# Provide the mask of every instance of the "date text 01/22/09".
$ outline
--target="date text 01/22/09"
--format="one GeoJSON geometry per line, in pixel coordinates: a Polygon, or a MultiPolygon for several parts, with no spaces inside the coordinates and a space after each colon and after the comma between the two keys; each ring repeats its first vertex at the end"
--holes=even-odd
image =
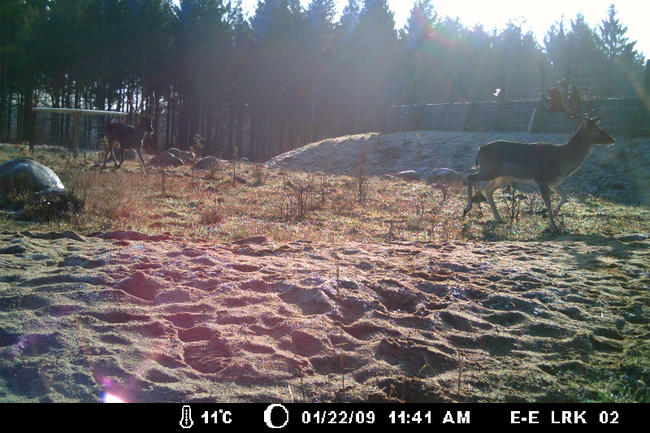
{"type": "MultiPolygon", "coordinates": [[[[303,424],[374,424],[377,420],[376,415],[374,411],[315,411],[302,411],[301,420],[303,424]]],[[[403,411],[390,411],[388,418],[389,424],[431,424],[437,421],[434,417],[432,411],[417,411],[411,412],[403,411]]],[[[446,411],[444,415],[440,420],[442,424],[452,423],[453,424],[470,424],[470,411],[446,411]]]]}

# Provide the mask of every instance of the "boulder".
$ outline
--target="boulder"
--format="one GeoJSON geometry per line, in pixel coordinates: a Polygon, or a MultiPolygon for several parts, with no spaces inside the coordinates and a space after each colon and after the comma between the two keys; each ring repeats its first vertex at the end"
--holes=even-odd
{"type": "Polygon", "coordinates": [[[203,169],[207,170],[218,169],[220,162],[220,160],[214,156],[208,156],[198,160],[195,165],[195,169],[203,169]]]}
{"type": "Polygon", "coordinates": [[[165,151],[152,158],[149,162],[150,166],[161,167],[179,166],[183,165],[183,160],[177,157],[172,153],[168,151],[165,151]]]}
{"type": "Polygon", "coordinates": [[[0,164],[0,189],[5,191],[14,190],[19,193],[23,192],[43,194],[49,192],[53,192],[57,193],[65,191],[65,187],[59,178],[49,167],[45,166],[30,158],[15,158],[0,164]]]}
{"type": "Polygon", "coordinates": [[[420,175],[417,171],[413,170],[407,170],[396,173],[395,176],[401,179],[408,181],[415,181],[420,180],[421,176],[420,175]]]}
{"type": "Polygon", "coordinates": [[[446,186],[447,188],[456,190],[464,188],[464,179],[462,175],[454,170],[449,168],[437,168],[433,169],[431,173],[427,179],[427,184],[434,184],[434,186],[446,186]]]}
{"type": "Polygon", "coordinates": [[[76,212],[82,209],[83,201],[78,199],[71,193],[67,191],[58,176],[49,168],[29,158],[15,158],[0,164],[0,208],[6,209],[1,212],[22,220],[50,220],[71,212],[76,212]]]}
{"type": "Polygon", "coordinates": [[[183,161],[184,164],[188,163],[195,160],[195,154],[192,152],[181,150],[173,147],[166,150],[171,153],[178,158],[183,161]]]}

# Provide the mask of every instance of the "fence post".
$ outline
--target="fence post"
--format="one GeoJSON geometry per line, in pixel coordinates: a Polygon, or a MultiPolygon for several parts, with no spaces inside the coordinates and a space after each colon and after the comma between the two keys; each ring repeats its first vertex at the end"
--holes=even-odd
{"type": "Polygon", "coordinates": [[[79,153],[79,144],[81,132],[81,125],[82,117],[80,113],[73,113],[73,134],[72,147],[73,155],[76,159],[79,153]]]}
{"type": "Polygon", "coordinates": [[[448,103],[452,105],[455,101],[456,97],[456,93],[459,80],[459,76],[458,74],[453,77],[452,82],[451,90],[448,103]]]}
{"type": "Polygon", "coordinates": [[[530,133],[534,132],[534,128],[535,120],[537,112],[537,105],[534,107],[529,120],[527,131],[530,133]]]}

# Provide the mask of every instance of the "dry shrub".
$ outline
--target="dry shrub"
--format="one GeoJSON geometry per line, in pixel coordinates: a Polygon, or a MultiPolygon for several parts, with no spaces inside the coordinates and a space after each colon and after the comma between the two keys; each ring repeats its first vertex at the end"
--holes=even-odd
{"type": "Polygon", "coordinates": [[[215,163],[211,165],[209,170],[208,179],[215,180],[217,179],[220,171],[220,165],[218,161],[215,161],[215,163]]]}
{"type": "Polygon", "coordinates": [[[331,211],[335,216],[353,216],[357,215],[357,207],[358,203],[357,199],[354,195],[354,193],[345,188],[345,185],[342,190],[337,191],[332,194],[330,203],[331,211]]]}
{"type": "Polygon", "coordinates": [[[220,209],[214,207],[210,207],[205,209],[200,212],[199,219],[200,224],[207,225],[214,225],[222,223],[224,219],[223,215],[220,209]]]}
{"type": "Polygon", "coordinates": [[[84,201],[70,192],[60,193],[36,194],[29,197],[24,203],[22,210],[17,216],[19,220],[38,221],[43,222],[57,220],[65,218],[74,218],[84,208],[84,201]]]}
{"type": "Polygon", "coordinates": [[[253,186],[261,186],[265,184],[269,175],[268,168],[265,164],[258,163],[253,166],[253,177],[254,179],[253,186]]]}
{"type": "Polygon", "coordinates": [[[284,203],[287,203],[290,208],[289,215],[292,215],[299,219],[304,217],[308,211],[313,210],[315,207],[317,187],[316,188],[313,176],[310,176],[306,179],[295,177],[285,182],[284,189],[289,198],[284,200],[284,203]]]}

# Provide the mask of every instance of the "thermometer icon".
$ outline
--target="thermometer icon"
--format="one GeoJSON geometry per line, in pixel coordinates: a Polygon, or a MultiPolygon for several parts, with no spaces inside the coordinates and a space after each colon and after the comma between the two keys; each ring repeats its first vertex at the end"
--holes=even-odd
{"type": "Polygon", "coordinates": [[[189,405],[184,405],[182,408],[182,417],[179,423],[182,428],[187,429],[191,428],[193,425],[193,421],[191,417],[191,409],[189,405]]]}

